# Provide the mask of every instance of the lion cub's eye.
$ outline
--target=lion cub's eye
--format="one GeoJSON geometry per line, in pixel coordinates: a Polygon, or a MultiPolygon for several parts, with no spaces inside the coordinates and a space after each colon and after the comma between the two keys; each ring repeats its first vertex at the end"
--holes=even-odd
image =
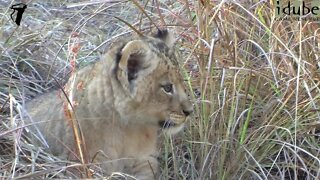
{"type": "Polygon", "coordinates": [[[163,90],[167,93],[173,93],[173,85],[171,84],[167,84],[162,86],[163,90]]]}

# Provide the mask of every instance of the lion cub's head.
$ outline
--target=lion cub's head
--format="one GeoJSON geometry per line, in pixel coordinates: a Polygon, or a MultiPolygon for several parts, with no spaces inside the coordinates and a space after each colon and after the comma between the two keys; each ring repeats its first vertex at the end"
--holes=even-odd
{"type": "Polygon", "coordinates": [[[113,50],[113,56],[116,60],[112,69],[113,88],[115,99],[115,107],[122,119],[129,123],[158,126],[170,133],[174,133],[181,130],[186,119],[193,111],[193,107],[188,98],[180,71],[177,52],[174,50],[172,36],[168,31],[163,30],[151,37],[145,36],[125,42],[113,50]]]}

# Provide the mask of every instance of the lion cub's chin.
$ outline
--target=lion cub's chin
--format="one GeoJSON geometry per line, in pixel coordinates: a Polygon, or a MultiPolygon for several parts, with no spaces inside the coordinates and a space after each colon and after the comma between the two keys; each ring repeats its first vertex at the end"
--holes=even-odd
{"type": "Polygon", "coordinates": [[[175,125],[174,127],[166,128],[167,129],[162,129],[165,134],[168,135],[172,135],[177,133],[181,131],[184,127],[185,126],[184,123],[183,124],[175,125]]]}
{"type": "Polygon", "coordinates": [[[161,121],[160,120],[159,125],[164,133],[167,135],[172,135],[177,133],[181,131],[184,127],[184,123],[177,124],[172,121],[168,120],[166,121],[161,121]]]}

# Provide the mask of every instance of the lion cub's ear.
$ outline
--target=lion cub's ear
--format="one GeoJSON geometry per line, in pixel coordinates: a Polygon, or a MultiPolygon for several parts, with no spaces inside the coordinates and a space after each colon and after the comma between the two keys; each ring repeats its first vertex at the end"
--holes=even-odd
{"type": "Polygon", "coordinates": [[[140,40],[133,40],[135,41],[131,41],[125,45],[121,52],[121,58],[119,62],[119,67],[122,71],[126,72],[127,78],[130,84],[131,81],[136,79],[138,74],[140,70],[144,69],[149,65],[146,61],[149,57],[151,53],[150,54],[150,49],[140,40]]]}
{"type": "Polygon", "coordinates": [[[153,37],[160,39],[170,48],[172,48],[174,44],[175,40],[173,33],[169,31],[166,29],[163,30],[159,29],[158,29],[157,33],[154,34],[153,37]]]}

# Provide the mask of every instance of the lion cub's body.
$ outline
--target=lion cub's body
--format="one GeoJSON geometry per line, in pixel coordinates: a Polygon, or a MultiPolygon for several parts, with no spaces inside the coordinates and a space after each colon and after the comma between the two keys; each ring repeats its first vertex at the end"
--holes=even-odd
{"type": "MultiPolygon", "coordinates": [[[[177,57],[168,40],[169,34],[165,31],[160,31],[155,37],[142,37],[121,43],[111,49],[99,62],[81,69],[71,76],[65,88],[68,98],[72,104],[75,116],[81,127],[90,159],[95,156],[94,161],[101,163],[105,173],[110,174],[114,172],[124,172],[132,175],[140,179],[154,179],[157,171],[157,140],[159,128],[175,133],[181,129],[186,118],[192,111],[192,106],[187,98],[177,62],[177,57]]],[[[27,109],[34,121],[47,121],[36,125],[44,137],[52,153],[66,158],[71,157],[75,149],[73,133],[66,110],[69,102],[61,91],[55,91],[36,98],[27,104],[27,109]]]]}

